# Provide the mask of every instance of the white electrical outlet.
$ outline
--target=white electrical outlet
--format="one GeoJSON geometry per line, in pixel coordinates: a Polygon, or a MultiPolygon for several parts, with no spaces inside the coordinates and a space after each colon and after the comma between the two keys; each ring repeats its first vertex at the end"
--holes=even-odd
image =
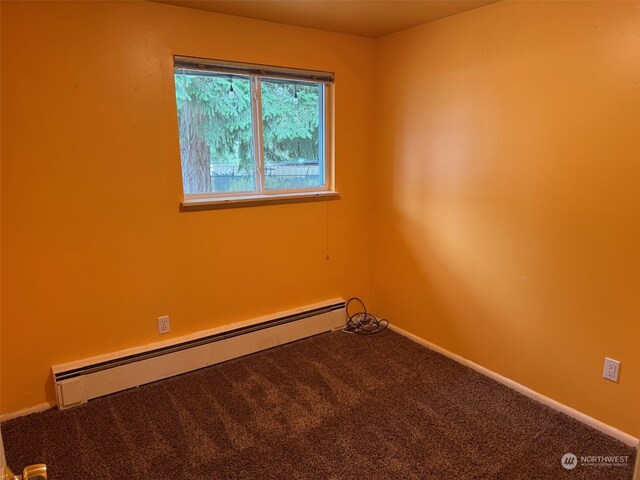
{"type": "Polygon", "coordinates": [[[170,323],[169,316],[161,316],[163,317],[158,317],[158,333],[162,335],[170,332],[170,323]]]}
{"type": "Polygon", "coordinates": [[[604,366],[603,377],[606,379],[618,383],[618,378],[620,366],[620,362],[607,357],[605,357],[605,362],[604,366]]]}

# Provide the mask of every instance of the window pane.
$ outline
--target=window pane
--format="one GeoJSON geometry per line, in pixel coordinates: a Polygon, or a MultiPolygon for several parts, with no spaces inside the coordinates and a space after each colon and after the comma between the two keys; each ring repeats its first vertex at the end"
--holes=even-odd
{"type": "Polygon", "coordinates": [[[270,80],[263,79],[261,83],[263,130],[263,139],[266,189],[281,189],[315,187],[324,185],[323,124],[323,84],[270,80]]]}
{"type": "Polygon", "coordinates": [[[217,192],[235,192],[256,190],[254,148],[251,101],[251,83],[248,77],[234,76],[184,71],[176,71],[175,80],[184,193],[191,194],[217,192]]]}

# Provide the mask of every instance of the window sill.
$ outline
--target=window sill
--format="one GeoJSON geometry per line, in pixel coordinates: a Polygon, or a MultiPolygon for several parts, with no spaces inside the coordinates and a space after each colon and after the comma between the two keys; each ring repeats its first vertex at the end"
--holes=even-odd
{"type": "Polygon", "coordinates": [[[187,211],[216,209],[237,208],[253,206],[279,204],[311,202],[316,201],[336,200],[340,198],[340,193],[332,191],[301,192],[282,194],[217,197],[194,198],[186,199],[181,203],[181,210],[187,211]]]}

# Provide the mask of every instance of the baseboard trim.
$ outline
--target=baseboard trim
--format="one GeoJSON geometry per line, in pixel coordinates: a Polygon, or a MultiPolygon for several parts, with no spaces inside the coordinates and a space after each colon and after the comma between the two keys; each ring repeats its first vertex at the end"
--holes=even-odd
{"type": "Polygon", "coordinates": [[[6,413],[4,414],[0,414],[0,423],[20,417],[30,415],[30,414],[42,412],[50,409],[56,406],[56,402],[44,402],[31,407],[26,408],[13,412],[6,413]]]}
{"type": "MultiPolygon", "coordinates": [[[[638,449],[640,440],[607,424],[577,410],[550,398],[521,384],[499,374],[433,343],[390,323],[389,328],[397,333],[406,337],[417,343],[426,347],[478,372],[497,381],[502,384],[522,394],[569,416],[585,424],[621,441],[626,444],[638,449]]],[[[45,411],[55,407],[56,402],[45,402],[18,411],[0,414],[0,423],[20,417],[45,411]]]]}
{"type": "Polygon", "coordinates": [[[565,414],[583,423],[623,442],[624,443],[638,449],[638,439],[607,424],[585,414],[573,408],[559,402],[482,366],[407,331],[390,323],[389,328],[419,344],[424,346],[453,360],[501,383],[506,386],[528,397],[565,414]]]}

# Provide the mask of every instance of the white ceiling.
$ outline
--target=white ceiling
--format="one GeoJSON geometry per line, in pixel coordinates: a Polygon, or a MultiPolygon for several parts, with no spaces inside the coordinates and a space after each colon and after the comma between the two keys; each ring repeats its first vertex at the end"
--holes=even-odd
{"type": "Polygon", "coordinates": [[[151,0],[161,3],[226,14],[252,18],[293,25],[373,37],[378,37],[486,5],[497,1],[459,0],[438,1],[426,0],[207,0],[151,0]]]}

